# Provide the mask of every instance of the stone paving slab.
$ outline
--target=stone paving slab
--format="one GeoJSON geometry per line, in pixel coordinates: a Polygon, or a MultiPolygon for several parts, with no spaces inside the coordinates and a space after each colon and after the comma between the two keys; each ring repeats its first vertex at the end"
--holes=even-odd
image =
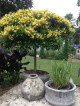
{"type": "MultiPolygon", "coordinates": [[[[0,106],[52,106],[52,105],[48,103],[45,99],[44,97],[43,99],[36,101],[31,101],[25,100],[24,97],[23,99],[21,95],[21,91],[20,87],[21,89],[21,84],[18,85],[14,87],[3,95],[1,96],[0,97],[0,106]]],[[[75,90],[76,99],[76,103],[73,105],[71,106],[80,106],[80,87],[77,87],[76,92],[75,90]]]]}

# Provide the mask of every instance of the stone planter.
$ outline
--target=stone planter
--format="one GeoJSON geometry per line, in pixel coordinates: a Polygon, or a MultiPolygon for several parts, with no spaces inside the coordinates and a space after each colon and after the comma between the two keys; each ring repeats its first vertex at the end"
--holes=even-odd
{"type": "Polygon", "coordinates": [[[66,106],[71,105],[75,103],[75,97],[74,92],[76,88],[76,86],[74,84],[70,83],[70,84],[72,88],[67,90],[68,89],[64,89],[58,90],[50,87],[50,85],[54,82],[52,81],[47,81],[45,84],[46,91],[45,96],[45,98],[50,104],[58,106],[66,106]]]}
{"type": "Polygon", "coordinates": [[[23,97],[28,100],[37,100],[43,98],[44,94],[44,89],[45,91],[44,87],[45,89],[43,81],[39,78],[37,74],[30,74],[27,79],[26,79],[22,85],[21,91],[22,93],[22,97],[23,97]]]}
{"type": "MultiPolygon", "coordinates": [[[[41,70],[37,70],[37,73],[36,73],[39,77],[44,83],[49,80],[50,76],[49,73],[41,70]],[[40,72],[44,74],[39,74],[40,72]],[[38,72],[39,72],[39,73],[38,74],[38,72]]],[[[29,78],[27,77],[31,74],[35,74],[34,70],[28,70],[23,72],[22,73],[22,78],[24,79],[29,78]],[[30,73],[27,72],[31,71],[30,72],[30,73]]]]}

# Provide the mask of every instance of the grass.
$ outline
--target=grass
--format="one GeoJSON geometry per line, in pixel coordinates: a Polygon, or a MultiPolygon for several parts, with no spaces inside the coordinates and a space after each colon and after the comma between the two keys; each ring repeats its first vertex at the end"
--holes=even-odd
{"type": "MultiPolygon", "coordinates": [[[[43,59],[37,58],[37,69],[42,70],[49,72],[50,75],[50,79],[52,79],[52,72],[51,67],[52,69],[51,64],[52,62],[54,64],[55,61],[57,61],[57,62],[59,65],[61,61],[60,60],[56,60],[43,59]]],[[[73,80],[76,85],[80,85],[80,77],[78,77],[78,71],[80,67],[80,63],[78,62],[71,62],[73,70],[72,74],[72,78],[73,80]]],[[[24,62],[30,61],[30,63],[31,64],[27,65],[27,69],[33,69],[34,62],[34,58],[29,56],[27,56],[27,57],[23,59],[23,63],[24,62]]],[[[66,62],[66,61],[65,60],[65,62],[66,62]]]]}

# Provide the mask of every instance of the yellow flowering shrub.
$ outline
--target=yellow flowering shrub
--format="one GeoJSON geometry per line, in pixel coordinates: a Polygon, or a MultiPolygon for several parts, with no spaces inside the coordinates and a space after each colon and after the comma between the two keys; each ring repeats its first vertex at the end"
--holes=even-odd
{"type": "Polygon", "coordinates": [[[69,36],[70,34],[75,32],[75,30],[71,28],[70,22],[67,19],[63,18],[60,16],[47,10],[42,10],[32,11],[28,9],[22,9],[24,10],[19,10],[16,12],[7,14],[1,18],[0,23],[0,33],[1,43],[3,43],[3,46],[6,47],[14,47],[21,48],[25,49],[32,46],[35,47],[43,46],[48,47],[57,47],[59,46],[61,42],[61,38],[65,36],[69,36]]]}

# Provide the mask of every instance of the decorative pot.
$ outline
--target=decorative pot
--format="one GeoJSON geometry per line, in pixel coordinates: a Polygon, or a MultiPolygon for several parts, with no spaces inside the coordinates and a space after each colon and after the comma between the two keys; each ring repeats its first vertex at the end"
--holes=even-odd
{"type": "Polygon", "coordinates": [[[72,83],[70,83],[71,88],[69,89],[60,89],[60,90],[50,87],[50,85],[54,82],[52,81],[47,81],[45,84],[46,91],[45,96],[45,98],[50,104],[58,106],[66,106],[71,105],[75,103],[75,97],[74,92],[76,88],[76,87],[77,86],[72,83]]]}
{"type": "Polygon", "coordinates": [[[44,83],[49,80],[50,76],[49,73],[41,70],[37,70],[37,72],[35,73],[34,70],[29,70],[22,72],[22,78],[24,79],[28,78],[28,77],[30,74],[37,74],[39,77],[44,83]]]}
{"type": "Polygon", "coordinates": [[[27,79],[26,79],[22,85],[21,91],[22,93],[22,95],[25,99],[30,100],[35,100],[43,98],[45,89],[43,81],[39,78],[37,74],[30,74],[27,79]]]}

